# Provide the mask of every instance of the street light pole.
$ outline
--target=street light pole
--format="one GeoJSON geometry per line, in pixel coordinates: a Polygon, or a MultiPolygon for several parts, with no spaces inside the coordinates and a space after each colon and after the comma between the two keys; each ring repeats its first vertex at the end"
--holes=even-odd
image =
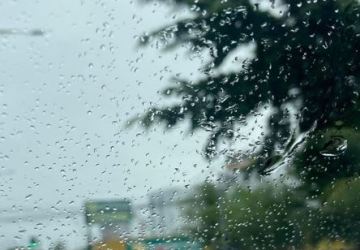
{"type": "Polygon", "coordinates": [[[87,227],[87,241],[88,243],[87,250],[92,250],[92,229],[90,225],[85,226],[87,227]]]}
{"type": "Polygon", "coordinates": [[[46,33],[43,30],[39,29],[32,29],[28,30],[16,29],[4,28],[0,28],[0,35],[17,35],[34,36],[42,36],[46,33]]]}

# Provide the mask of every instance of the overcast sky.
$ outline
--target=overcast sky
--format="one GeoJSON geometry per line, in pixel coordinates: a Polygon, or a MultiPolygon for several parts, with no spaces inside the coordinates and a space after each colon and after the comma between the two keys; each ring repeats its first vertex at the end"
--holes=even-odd
{"type": "MultiPolygon", "coordinates": [[[[167,84],[172,75],[179,73],[186,78],[196,77],[203,58],[189,58],[182,49],[162,54],[155,46],[139,49],[136,45],[137,37],[145,31],[150,31],[185,15],[185,11],[174,11],[158,4],[140,5],[129,0],[107,1],[52,0],[20,1],[13,0],[0,2],[0,28],[28,29],[39,28],[46,32],[45,37],[32,37],[21,35],[0,35],[0,201],[1,217],[20,216],[29,212],[69,209],[78,210],[86,199],[130,198],[136,202],[143,202],[149,190],[198,183],[221,166],[213,163],[209,168],[200,155],[206,135],[202,133],[192,137],[186,135],[186,124],[165,134],[160,126],[147,133],[136,127],[129,130],[124,129],[125,121],[152,104],[163,103],[157,92],[167,84]]],[[[2,248],[17,244],[24,244],[30,235],[39,234],[44,243],[65,239],[70,247],[84,245],[84,229],[82,219],[79,215],[70,219],[56,218],[52,221],[35,219],[30,222],[0,223],[0,244],[2,248]]]]}

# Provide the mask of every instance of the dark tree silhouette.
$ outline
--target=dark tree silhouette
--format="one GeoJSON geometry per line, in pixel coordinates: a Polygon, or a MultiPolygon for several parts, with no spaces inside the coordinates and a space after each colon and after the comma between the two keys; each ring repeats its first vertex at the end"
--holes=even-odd
{"type": "MultiPolygon", "coordinates": [[[[147,44],[155,39],[163,40],[166,49],[185,44],[191,44],[191,49],[196,51],[207,50],[211,56],[211,62],[204,66],[205,77],[197,81],[182,79],[175,79],[174,84],[163,91],[164,96],[175,96],[179,98],[179,103],[163,107],[154,107],[138,119],[146,127],[163,122],[169,127],[188,119],[191,123],[191,130],[205,129],[211,132],[206,148],[206,156],[211,157],[215,154],[218,141],[222,138],[232,139],[234,135],[234,127],[266,105],[271,106],[271,115],[267,122],[268,130],[252,168],[261,173],[267,173],[272,166],[293,150],[299,134],[310,132],[303,141],[319,136],[333,129],[351,128],[356,132],[360,122],[359,86],[360,68],[360,11],[358,2],[354,0],[306,0],[293,1],[287,0],[277,5],[271,0],[272,11],[264,10],[259,4],[246,0],[230,0],[226,1],[210,0],[185,0],[167,1],[162,2],[187,7],[192,11],[193,17],[178,21],[141,38],[142,43],[147,44]],[[238,72],[226,74],[213,74],[220,67],[228,55],[240,45],[249,44],[256,44],[255,58],[240,65],[238,72]],[[295,110],[296,123],[300,133],[293,132],[291,128],[292,123],[290,110],[295,110]]],[[[324,147],[330,148],[339,132],[334,132],[319,148],[324,151],[324,147]]],[[[345,146],[347,138],[337,140],[334,150],[345,146]]],[[[354,166],[348,172],[355,173],[359,168],[354,166]]],[[[305,177],[314,177],[312,172],[305,177]]],[[[311,144],[307,143],[304,150],[311,144]]]]}

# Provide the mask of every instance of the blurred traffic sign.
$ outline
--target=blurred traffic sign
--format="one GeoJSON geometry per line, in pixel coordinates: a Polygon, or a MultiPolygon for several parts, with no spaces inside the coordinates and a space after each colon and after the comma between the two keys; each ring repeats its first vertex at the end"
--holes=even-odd
{"type": "Polygon", "coordinates": [[[85,208],[86,224],[94,224],[105,225],[110,223],[114,224],[121,223],[126,223],[130,221],[132,216],[131,215],[131,202],[125,198],[121,200],[99,201],[89,201],[85,203],[85,208]]]}

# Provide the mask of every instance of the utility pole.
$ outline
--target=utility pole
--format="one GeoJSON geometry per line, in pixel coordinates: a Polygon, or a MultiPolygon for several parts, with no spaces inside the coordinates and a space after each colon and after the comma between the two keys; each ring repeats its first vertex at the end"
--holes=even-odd
{"type": "Polygon", "coordinates": [[[87,250],[92,250],[92,229],[90,225],[86,225],[87,229],[87,250]]]}

